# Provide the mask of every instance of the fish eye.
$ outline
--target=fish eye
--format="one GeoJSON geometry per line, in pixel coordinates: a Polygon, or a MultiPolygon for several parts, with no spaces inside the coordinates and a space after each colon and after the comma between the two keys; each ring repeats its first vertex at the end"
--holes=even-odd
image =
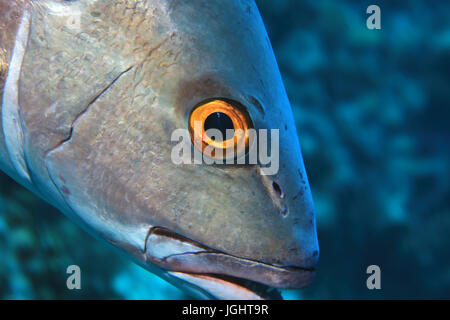
{"type": "Polygon", "coordinates": [[[234,158],[247,152],[249,145],[249,129],[253,128],[252,122],[248,113],[240,103],[234,101],[222,99],[215,99],[201,103],[192,109],[189,119],[189,130],[193,144],[198,150],[208,157],[217,159],[234,158]]]}
{"type": "Polygon", "coordinates": [[[217,140],[213,135],[212,139],[216,141],[223,141],[224,137],[226,137],[227,133],[227,130],[234,130],[234,126],[233,122],[230,117],[226,114],[221,112],[212,112],[206,119],[204,123],[204,128],[205,132],[209,132],[207,131],[211,129],[216,129],[220,131],[221,133],[221,137],[217,137],[217,140]]]}

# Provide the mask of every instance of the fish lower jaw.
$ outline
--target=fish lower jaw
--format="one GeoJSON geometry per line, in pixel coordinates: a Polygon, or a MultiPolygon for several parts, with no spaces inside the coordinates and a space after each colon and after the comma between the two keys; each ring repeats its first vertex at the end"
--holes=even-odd
{"type": "Polygon", "coordinates": [[[146,261],[166,271],[168,275],[206,293],[206,297],[222,299],[239,299],[248,300],[271,299],[283,299],[278,289],[297,289],[305,287],[312,282],[314,275],[314,270],[295,267],[280,267],[253,260],[238,257],[215,250],[164,228],[157,227],[150,230],[146,243],[146,261]]]}
{"type": "Polygon", "coordinates": [[[178,272],[168,272],[169,275],[185,282],[192,286],[194,286],[203,291],[209,296],[213,298],[225,300],[283,300],[280,290],[249,280],[227,276],[212,274],[198,274],[178,272]]]}

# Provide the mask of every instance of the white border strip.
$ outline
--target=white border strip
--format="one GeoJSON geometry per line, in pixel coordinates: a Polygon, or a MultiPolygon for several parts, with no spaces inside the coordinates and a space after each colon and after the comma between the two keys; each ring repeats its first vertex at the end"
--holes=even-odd
{"type": "Polygon", "coordinates": [[[2,112],[2,126],[5,139],[6,147],[8,151],[10,159],[19,175],[23,178],[31,182],[31,180],[24,156],[23,135],[21,124],[19,100],[19,82],[22,65],[26,49],[30,28],[30,13],[27,9],[23,15],[21,23],[18,30],[7,77],[4,86],[2,112]]]}

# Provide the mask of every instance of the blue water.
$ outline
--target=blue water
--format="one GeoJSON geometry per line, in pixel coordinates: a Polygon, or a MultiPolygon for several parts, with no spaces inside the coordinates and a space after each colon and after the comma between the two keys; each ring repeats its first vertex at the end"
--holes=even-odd
{"type": "MultiPolygon", "coordinates": [[[[381,11],[382,30],[368,30],[365,23],[368,1],[259,0],[259,4],[271,39],[294,111],[305,161],[316,206],[321,255],[315,282],[307,289],[283,293],[289,299],[334,298],[338,299],[411,298],[450,298],[450,236],[449,174],[450,28],[450,3],[443,1],[378,1],[381,11]],[[366,268],[373,263],[381,267],[381,290],[368,290],[366,286],[366,268]]],[[[56,211],[2,175],[0,179],[0,298],[41,299],[105,298],[110,299],[187,299],[184,293],[131,263],[103,244],[93,239],[56,211]],[[71,264],[80,265],[82,272],[82,291],[69,291],[66,287],[66,267],[71,264]]]]}

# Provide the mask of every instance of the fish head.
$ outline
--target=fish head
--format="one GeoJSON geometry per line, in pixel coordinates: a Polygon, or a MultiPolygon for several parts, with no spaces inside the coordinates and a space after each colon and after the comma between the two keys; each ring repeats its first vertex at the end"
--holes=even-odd
{"type": "MultiPolygon", "coordinates": [[[[36,110],[24,110],[24,125],[28,134],[25,147],[30,165],[39,167],[40,157],[52,184],[45,182],[44,175],[34,177],[53,190],[62,208],[94,234],[126,252],[140,264],[179,286],[205,297],[232,298],[276,298],[280,296],[270,288],[302,288],[312,281],[319,253],[313,201],[302,157],[294,118],[267,33],[254,0],[135,1],[80,0],[76,1],[37,1],[33,10],[29,44],[24,62],[25,72],[41,61],[39,75],[30,74],[21,81],[24,88],[31,87],[33,94],[24,93],[21,99],[24,105],[45,105],[45,119],[37,121],[36,110]],[[174,160],[174,147],[187,146],[193,159],[205,150],[196,147],[190,125],[195,111],[207,105],[211,114],[237,112],[246,128],[255,130],[257,137],[262,130],[267,130],[272,162],[263,164],[258,154],[256,164],[187,163],[174,160]],[[185,136],[174,139],[174,132],[188,132],[185,136]],[[68,15],[75,25],[66,25],[68,15]]],[[[258,142],[246,144],[243,157],[248,158],[250,150],[259,149],[258,142]]]]}

